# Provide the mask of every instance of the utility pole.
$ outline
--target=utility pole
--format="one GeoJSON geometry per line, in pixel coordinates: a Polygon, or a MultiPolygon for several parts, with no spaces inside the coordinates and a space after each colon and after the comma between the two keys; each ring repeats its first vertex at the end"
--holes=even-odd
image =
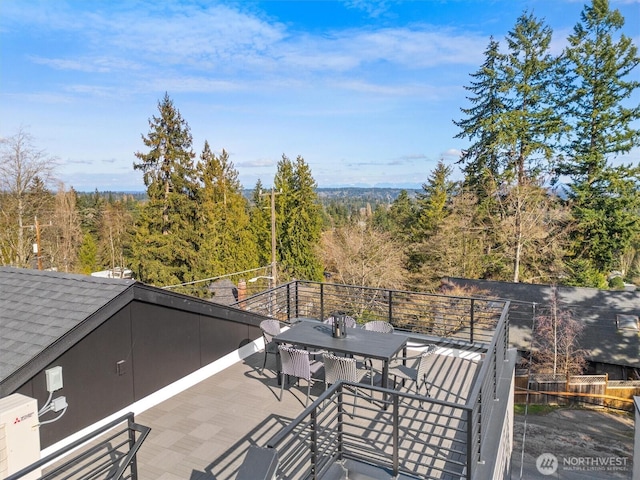
{"type": "Polygon", "coordinates": [[[38,270],[43,270],[42,262],[42,258],[40,254],[40,230],[38,221],[37,216],[34,216],[34,221],[36,233],[36,250],[38,270]]]}
{"type": "Polygon", "coordinates": [[[34,216],[34,224],[30,225],[22,226],[22,228],[27,228],[33,230],[35,229],[36,237],[36,243],[33,244],[33,251],[36,255],[37,262],[37,266],[38,270],[43,270],[43,267],[41,251],[41,227],[52,226],[52,221],[44,225],[40,225],[37,216],[34,216]]]}
{"type": "Polygon", "coordinates": [[[270,289],[277,287],[277,272],[276,249],[276,221],[275,200],[275,196],[281,193],[275,191],[274,187],[272,187],[270,193],[259,193],[260,197],[270,195],[271,228],[271,270],[270,289]]]}
{"type": "Polygon", "coordinates": [[[277,273],[276,250],[276,234],[275,201],[275,196],[276,194],[273,187],[271,189],[270,201],[271,199],[271,277],[272,277],[271,281],[272,283],[271,288],[275,288],[277,285],[277,273]]]}

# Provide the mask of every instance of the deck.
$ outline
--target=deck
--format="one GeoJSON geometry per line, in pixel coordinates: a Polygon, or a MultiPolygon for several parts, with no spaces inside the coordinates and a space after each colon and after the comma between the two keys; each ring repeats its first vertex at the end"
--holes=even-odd
{"type": "MultiPolygon", "coordinates": [[[[264,353],[258,352],[186,390],[138,415],[136,422],[151,427],[152,431],[138,454],[138,473],[141,480],[211,480],[234,479],[250,445],[264,445],[277,432],[303,411],[306,392],[306,382],[285,388],[283,400],[279,401],[280,388],[273,370],[274,358],[269,356],[264,374],[260,371],[264,353]]],[[[432,397],[444,401],[461,404],[465,402],[478,367],[478,362],[456,350],[441,350],[439,355],[434,355],[429,375],[432,380],[430,391],[432,397]]],[[[323,392],[324,384],[321,378],[311,388],[311,400],[323,392]]],[[[425,449],[425,458],[405,459],[412,462],[420,462],[432,455],[439,446],[435,443],[425,449]]],[[[446,437],[446,428],[458,428],[450,420],[440,428],[438,438],[446,437]]],[[[427,413],[436,417],[438,413],[427,413]]]]}

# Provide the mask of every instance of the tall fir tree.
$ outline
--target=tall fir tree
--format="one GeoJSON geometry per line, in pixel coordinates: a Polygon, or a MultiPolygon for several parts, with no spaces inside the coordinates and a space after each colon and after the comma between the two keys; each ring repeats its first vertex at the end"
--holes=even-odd
{"type": "Polygon", "coordinates": [[[392,203],[389,209],[389,213],[388,217],[389,223],[388,227],[390,232],[394,234],[395,238],[405,245],[409,245],[413,240],[415,227],[418,216],[418,212],[415,201],[409,195],[408,191],[403,189],[392,203]]]}
{"type": "Polygon", "coordinates": [[[470,85],[464,87],[471,94],[466,98],[472,103],[470,107],[460,109],[466,118],[453,123],[462,130],[454,138],[468,139],[473,143],[465,149],[459,162],[463,167],[465,188],[473,192],[481,199],[488,197],[487,186],[488,178],[492,181],[498,178],[502,172],[500,156],[501,148],[498,142],[499,131],[501,127],[500,116],[504,114],[507,108],[506,87],[501,68],[504,57],[499,51],[499,43],[491,38],[488,46],[484,53],[485,60],[480,69],[471,75],[472,80],[470,85]]]}
{"type": "Polygon", "coordinates": [[[199,193],[199,199],[203,220],[202,242],[200,250],[200,268],[202,277],[218,276],[234,272],[238,272],[257,267],[257,252],[255,240],[249,228],[250,220],[247,200],[243,195],[238,173],[225,150],[217,157],[211,150],[209,144],[206,140],[197,166],[202,187],[199,193]]]}
{"type": "Polygon", "coordinates": [[[319,247],[322,224],[321,208],[317,194],[317,184],[313,178],[309,167],[302,157],[298,156],[294,163],[284,155],[278,164],[277,171],[274,182],[275,187],[278,192],[276,199],[277,239],[278,255],[281,273],[290,278],[318,281],[323,279],[323,267],[319,255],[319,247]]]}
{"type": "Polygon", "coordinates": [[[142,136],[143,144],[149,148],[149,152],[135,152],[139,162],[134,162],[134,169],[142,171],[148,199],[142,210],[136,226],[131,251],[131,267],[137,279],[156,285],[171,285],[194,280],[197,265],[199,238],[196,174],[193,161],[195,155],[192,149],[192,138],[189,126],[166,93],[158,104],[159,116],[153,116],[149,121],[150,130],[147,136],[142,136]]]}
{"type": "Polygon", "coordinates": [[[613,165],[611,161],[616,155],[627,152],[640,144],[640,130],[636,128],[640,113],[640,105],[629,102],[632,93],[638,89],[640,82],[629,77],[640,61],[636,47],[630,38],[617,32],[624,26],[624,19],[618,10],[610,10],[608,0],[594,0],[583,8],[580,22],[575,26],[565,53],[568,73],[563,92],[565,112],[571,131],[564,158],[557,172],[569,178],[569,194],[572,212],[576,225],[573,236],[573,251],[571,263],[575,268],[578,283],[596,286],[602,283],[602,276],[619,266],[620,259],[640,231],[638,213],[640,209],[640,170],[634,165],[613,165]],[[584,275],[585,271],[597,272],[593,275],[584,275]]]}
{"type": "Polygon", "coordinates": [[[417,201],[418,219],[415,238],[418,242],[422,240],[431,233],[441,227],[448,213],[448,207],[455,192],[456,183],[450,179],[453,169],[440,160],[431,174],[427,182],[422,185],[422,191],[417,193],[416,197],[417,201]]]}
{"type": "Polygon", "coordinates": [[[270,203],[267,197],[262,183],[259,178],[251,194],[250,223],[250,228],[256,244],[257,263],[261,266],[269,265],[272,261],[271,256],[271,234],[270,203]]]}
{"type": "Polygon", "coordinates": [[[415,210],[416,220],[412,225],[411,243],[407,250],[406,257],[406,268],[411,272],[419,271],[421,267],[427,259],[430,252],[424,248],[424,241],[430,236],[434,235],[442,226],[449,212],[456,185],[451,179],[452,167],[445,165],[441,159],[427,181],[422,186],[422,190],[416,194],[415,210]]]}
{"type": "Polygon", "coordinates": [[[556,77],[557,61],[550,53],[549,48],[552,38],[552,29],[529,13],[523,13],[518,19],[514,28],[508,34],[506,38],[508,49],[503,66],[505,83],[509,88],[507,109],[499,120],[498,142],[508,152],[505,166],[508,182],[523,186],[538,178],[540,174],[550,170],[550,163],[555,152],[553,143],[562,133],[562,123],[559,116],[554,109],[554,90],[556,77]]]}

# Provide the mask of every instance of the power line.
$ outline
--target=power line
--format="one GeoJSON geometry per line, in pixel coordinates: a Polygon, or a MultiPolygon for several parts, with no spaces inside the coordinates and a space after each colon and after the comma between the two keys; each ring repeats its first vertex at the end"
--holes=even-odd
{"type": "Polygon", "coordinates": [[[271,266],[263,266],[265,267],[260,267],[243,271],[237,272],[232,273],[214,277],[177,284],[162,287],[160,288],[166,289],[184,286],[191,285],[204,282],[210,282],[210,281],[228,277],[233,276],[239,275],[251,272],[262,270],[267,271],[271,266]]]}

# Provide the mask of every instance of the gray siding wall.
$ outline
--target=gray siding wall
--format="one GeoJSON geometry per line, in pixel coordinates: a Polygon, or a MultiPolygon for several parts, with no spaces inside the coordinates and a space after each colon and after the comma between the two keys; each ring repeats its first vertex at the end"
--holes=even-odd
{"type": "MultiPolygon", "coordinates": [[[[41,447],[45,448],[75,432],[98,421],[214,361],[259,337],[260,331],[258,327],[237,321],[200,314],[134,300],[110,318],[53,362],[47,368],[59,365],[63,368],[64,388],[56,392],[54,396],[65,396],[70,407],[59,421],[41,426],[41,447]],[[118,362],[123,362],[119,372],[117,366],[118,362]]],[[[16,392],[38,399],[39,409],[48,398],[44,369],[16,392]]],[[[56,413],[48,413],[42,420],[54,417],[56,413]]]]}

